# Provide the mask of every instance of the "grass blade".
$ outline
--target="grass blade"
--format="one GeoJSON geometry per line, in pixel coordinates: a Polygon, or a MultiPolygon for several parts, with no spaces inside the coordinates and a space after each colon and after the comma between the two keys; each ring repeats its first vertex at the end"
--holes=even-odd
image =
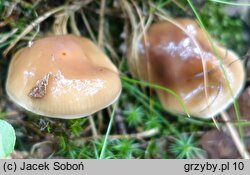
{"type": "Polygon", "coordinates": [[[100,154],[99,159],[104,159],[105,155],[105,151],[108,143],[107,144],[108,137],[110,133],[113,121],[115,114],[116,108],[117,110],[118,102],[116,102],[113,108],[113,109],[109,123],[107,131],[105,135],[105,136],[102,149],[100,154]]]}
{"type": "Polygon", "coordinates": [[[212,2],[220,3],[228,5],[239,6],[246,6],[250,7],[250,3],[246,3],[236,2],[230,2],[222,0],[208,0],[212,2]]]}

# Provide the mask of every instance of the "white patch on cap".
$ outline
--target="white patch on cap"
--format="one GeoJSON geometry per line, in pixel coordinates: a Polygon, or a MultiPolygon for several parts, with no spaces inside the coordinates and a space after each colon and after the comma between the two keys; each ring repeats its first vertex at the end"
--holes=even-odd
{"type": "Polygon", "coordinates": [[[194,26],[190,24],[186,26],[186,32],[194,36],[194,34],[195,36],[197,32],[194,26]]]}
{"type": "Polygon", "coordinates": [[[30,71],[26,70],[23,72],[24,80],[24,84],[26,85],[28,81],[29,77],[34,77],[35,75],[35,70],[33,67],[30,71]]]}
{"type": "Polygon", "coordinates": [[[33,45],[33,41],[29,41],[28,43],[28,47],[31,47],[33,45]]]}
{"type": "MultiPolygon", "coordinates": [[[[67,94],[65,93],[70,93],[73,91],[78,91],[80,95],[88,96],[92,96],[102,89],[103,89],[105,81],[98,79],[79,80],[70,80],[65,78],[59,70],[55,76],[54,75],[54,79],[53,83],[55,83],[53,87],[51,88],[52,94],[56,95],[67,94]]],[[[79,97],[76,97],[76,101],[77,99],[79,97]]]]}
{"type": "MultiPolygon", "coordinates": [[[[197,47],[195,45],[191,39],[187,37],[188,38],[185,38],[178,43],[170,42],[161,44],[157,46],[158,49],[163,50],[169,54],[173,57],[179,56],[182,60],[186,60],[191,57],[195,57],[199,58],[201,56],[206,60],[213,56],[212,55],[212,54],[208,52],[202,51],[197,47]]],[[[161,53],[160,51],[159,53],[161,53]]]]}

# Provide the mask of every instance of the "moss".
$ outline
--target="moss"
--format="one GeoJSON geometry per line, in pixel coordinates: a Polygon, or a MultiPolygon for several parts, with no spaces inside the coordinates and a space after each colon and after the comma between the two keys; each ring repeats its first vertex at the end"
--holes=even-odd
{"type": "MultiPolygon", "coordinates": [[[[183,136],[183,133],[196,133],[199,131],[205,131],[215,126],[211,121],[207,121],[170,114],[163,109],[157,97],[146,87],[123,81],[123,89],[118,108],[119,112],[114,115],[121,115],[127,135],[123,135],[120,131],[118,124],[114,122],[109,136],[120,136],[116,139],[109,138],[105,154],[105,158],[187,158],[203,154],[197,145],[198,136],[190,134],[183,136]],[[157,133],[144,138],[126,138],[129,136],[143,132],[155,128],[160,129],[157,133]],[[163,139],[165,146],[161,145],[163,139]]],[[[98,133],[98,138],[94,138],[91,131],[90,123],[87,118],[75,120],[59,120],[48,118],[44,118],[15,108],[8,102],[8,98],[4,90],[4,85],[6,78],[8,64],[13,52],[13,50],[6,58],[0,57],[0,118],[7,118],[11,112],[16,111],[18,120],[12,122],[17,134],[17,139],[16,150],[29,151],[34,144],[47,140],[53,143],[55,153],[50,155],[54,157],[58,156],[66,158],[98,158],[103,147],[103,142],[110,119],[110,109],[106,109],[93,116],[98,133]]],[[[211,35],[224,45],[232,49],[241,55],[244,55],[249,45],[249,30],[247,30],[246,25],[239,16],[226,16],[224,9],[225,5],[216,3],[200,1],[194,1],[196,6],[206,25],[211,35]]],[[[105,51],[120,68],[120,72],[128,76],[131,76],[127,66],[127,61],[126,54],[119,51],[119,47],[128,42],[132,31],[128,31],[127,36],[121,39],[121,33],[131,29],[130,21],[127,15],[121,7],[117,5],[117,1],[107,0],[104,28],[104,39],[105,51]],[[105,43],[108,43],[113,49],[118,58],[114,58],[112,53],[105,43]]],[[[71,0],[58,0],[54,1],[46,1],[35,6],[32,4],[17,4],[15,8],[16,17],[7,22],[5,26],[0,27],[1,36],[6,36],[13,28],[19,28],[18,32],[10,37],[5,41],[0,43],[0,52],[2,53],[19,34],[34,20],[46,12],[58,6],[66,4],[70,5],[75,2],[71,0]]],[[[76,11],[75,15],[78,28],[81,34],[89,37],[85,24],[82,20],[81,11],[83,9],[86,16],[90,27],[96,38],[98,38],[100,1],[96,0],[76,11]]],[[[188,17],[195,18],[186,0],[177,1],[163,0],[153,0],[154,5],[162,9],[168,14],[174,17],[188,17]]],[[[147,17],[151,13],[155,12],[153,8],[148,3],[148,1],[141,0],[136,2],[141,13],[147,17]]],[[[52,17],[39,24],[40,29],[39,36],[51,30],[51,25],[56,18],[52,17]]],[[[35,32],[35,28],[15,46],[14,50],[27,44],[35,32]]],[[[0,13],[1,19],[6,19],[3,12],[9,9],[9,5],[2,0],[0,0],[0,13]]],[[[128,1],[134,12],[135,19],[139,19],[137,12],[133,3],[128,1]]],[[[69,24],[67,26],[68,31],[72,31],[69,24]]],[[[159,18],[155,15],[153,15],[155,20],[159,18]]]]}

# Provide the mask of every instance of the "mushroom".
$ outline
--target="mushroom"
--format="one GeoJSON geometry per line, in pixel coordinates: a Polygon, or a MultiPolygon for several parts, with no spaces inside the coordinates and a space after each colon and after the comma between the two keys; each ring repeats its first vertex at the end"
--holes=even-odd
{"type": "MultiPolygon", "coordinates": [[[[245,74],[242,62],[237,55],[233,52],[213,41],[218,54],[220,58],[227,76],[225,75],[215,52],[203,31],[199,27],[194,20],[188,19],[180,18],[174,20],[174,23],[165,21],[155,23],[150,26],[143,37],[139,37],[136,47],[132,46],[131,54],[129,56],[129,66],[133,76],[148,82],[166,87],[174,91],[182,100],[190,115],[202,118],[211,118],[227,108],[233,102],[233,98],[239,94],[244,84],[245,74]],[[232,93],[230,93],[229,83],[231,87],[232,93]]],[[[156,90],[160,100],[166,110],[174,113],[185,114],[185,113],[175,97],[161,90],[156,90]]]]}
{"type": "Polygon", "coordinates": [[[20,50],[15,54],[10,63],[6,85],[6,90],[10,99],[27,110],[40,115],[57,118],[72,119],[87,116],[108,106],[115,102],[118,98],[121,92],[121,83],[119,77],[117,68],[113,64],[91,41],[85,38],[72,35],[60,35],[39,39],[29,46],[20,50]]]}

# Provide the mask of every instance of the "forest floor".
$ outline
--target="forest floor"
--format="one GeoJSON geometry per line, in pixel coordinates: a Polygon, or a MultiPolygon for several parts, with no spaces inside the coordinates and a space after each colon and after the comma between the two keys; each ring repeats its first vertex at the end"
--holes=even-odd
{"type": "Polygon", "coordinates": [[[136,1],[130,0],[86,0],[82,1],[66,0],[56,0],[52,1],[44,0],[0,0],[0,119],[6,120],[14,127],[17,137],[15,150],[10,157],[15,158],[128,158],[242,158],[238,152],[225,123],[219,115],[216,119],[219,129],[215,126],[214,121],[172,114],[164,110],[156,94],[147,87],[131,80],[122,79],[122,95],[116,104],[93,115],[93,123],[88,117],[71,120],[54,119],[33,114],[22,109],[9,100],[5,90],[5,86],[9,62],[16,51],[21,48],[27,46],[29,42],[45,36],[51,35],[56,31],[84,36],[90,39],[102,49],[119,69],[123,76],[132,78],[127,62],[127,58],[131,40],[134,30],[133,26],[139,24],[146,25],[149,19],[153,22],[170,18],[183,17],[197,19],[194,10],[198,13],[209,34],[224,46],[235,51],[244,62],[247,74],[246,84],[243,91],[238,100],[239,109],[241,113],[240,119],[235,117],[233,105],[226,111],[231,119],[230,123],[238,129],[243,144],[250,152],[250,99],[249,74],[250,64],[248,60],[250,53],[246,54],[250,46],[250,6],[235,4],[230,5],[212,1],[163,0],[140,0],[136,1]],[[110,125],[110,133],[106,132],[110,125]],[[192,3],[195,9],[191,8],[190,3],[192,3]]]}

